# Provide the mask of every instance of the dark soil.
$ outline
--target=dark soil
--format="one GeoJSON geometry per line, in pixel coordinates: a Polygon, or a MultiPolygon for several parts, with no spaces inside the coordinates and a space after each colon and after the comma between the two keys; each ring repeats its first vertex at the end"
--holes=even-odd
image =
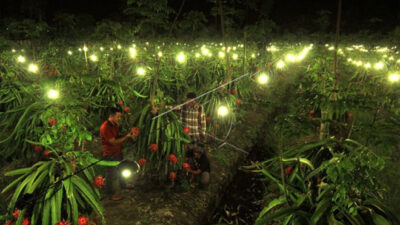
{"type": "MultiPolygon", "coordinates": [[[[228,224],[243,225],[253,224],[258,215],[263,208],[263,199],[267,190],[266,183],[261,180],[264,176],[259,173],[254,173],[245,171],[238,168],[237,173],[233,181],[225,192],[225,194],[217,210],[214,215],[210,225],[224,223],[228,224]]],[[[272,154],[272,150],[267,146],[265,146],[265,140],[262,138],[264,133],[262,132],[257,144],[253,148],[249,155],[243,163],[243,165],[249,165],[253,162],[267,160],[272,154]]]]}

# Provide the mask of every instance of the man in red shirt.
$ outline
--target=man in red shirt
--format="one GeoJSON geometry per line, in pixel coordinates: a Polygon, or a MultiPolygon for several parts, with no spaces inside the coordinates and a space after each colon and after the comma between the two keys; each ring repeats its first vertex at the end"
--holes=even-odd
{"type": "MultiPolygon", "coordinates": [[[[122,137],[119,137],[119,129],[118,124],[123,115],[121,111],[116,108],[111,108],[108,119],[101,125],[100,130],[100,136],[103,147],[103,160],[110,161],[122,161],[122,143],[129,138],[133,138],[133,133],[131,132],[122,137]]],[[[105,190],[107,195],[109,195],[111,200],[117,201],[122,199],[122,197],[115,194],[120,183],[120,178],[117,167],[106,167],[106,185],[105,190]]]]}

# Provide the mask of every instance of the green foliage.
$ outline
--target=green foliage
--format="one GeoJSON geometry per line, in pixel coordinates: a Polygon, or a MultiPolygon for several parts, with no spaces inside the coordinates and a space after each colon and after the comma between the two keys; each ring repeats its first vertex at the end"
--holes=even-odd
{"type": "Polygon", "coordinates": [[[48,28],[48,24],[45,22],[37,22],[31,19],[25,19],[21,21],[11,21],[9,24],[8,28],[8,33],[9,37],[15,40],[33,39],[37,39],[43,36],[43,35],[46,31],[48,28]]]}
{"type": "MultiPolygon", "coordinates": [[[[100,192],[92,183],[96,175],[94,168],[89,166],[98,161],[89,153],[74,152],[70,151],[64,155],[58,155],[47,161],[39,161],[30,167],[7,172],[6,176],[20,176],[2,190],[2,194],[15,188],[14,192],[11,196],[8,206],[9,213],[13,213],[15,208],[19,208],[23,212],[27,211],[31,218],[31,224],[55,224],[63,219],[67,219],[77,225],[78,217],[82,215],[91,215],[94,211],[102,221],[102,224],[105,224],[103,213],[103,209],[100,203],[100,192]],[[74,176],[75,172],[83,168],[87,168],[83,172],[74,176]],[[28,199],[24,196],[31,196],[28,199]]],[[[102,163],[106,166],[106,161],[102,163]]]]}
{"type": "Polygon", "coordinates": [[[169,27],[169,19],[168,21],[169,16],[174,10],[167,5],[168,1],[166,0],[155,1],[135,0],[128,0],[127,3],[128,7],[123,11],[127,15],[132,15],[136,20],[137,18],[140,22],[136,25],[135,32],[141,35],[150,35],[154,37],[158,31],[166,31],[169,27]]]}
{"type": "MultiPolygon", "coordinates": [[[[305,73],[294,76],[295,84],[300,82],[299,89],[294,88],[287,92],[284,98],[288,105],[281,108],[274,121],[274,131],[279,142],[276,149],[283,148],[282,158],[276,157],[263,162],[254,164],[246,168],[263,173],[267,179],[276,183],[280,189],[280,196],[267,204],[257,219],[256,224],[264,224],[274,220],[279,220],[286,224],[294,223],[305,224],[398,224],[399,220],[392,211],[384,203],[386,194],[381,177],[386,164],[387,156],[398,147],[398,141],[396,137],[398,111],[397,92],[387,82],[386,72],[377,70],[365,69],[354,72],[354,61],[339,58],[337,78],[330,72],[333,59],[325,49],[319,49],[312,57],[305,73]],[[339,89],[334,90],[336,81],[339,89]],[[283,170],[275,169],[281,166],[283,170]]],[[[380,61],[382,56],[378,53],[369,53],[365,61],[380,61]]],[[[347,57],[357,60],[361,58],[360,54],[349,51],[347,57]]],[[[397,66],[392,63],[386,63],[387,70],[396,70],[397,66]]],[[[287,86],[292,80],[285,81],[287,86]]]]}

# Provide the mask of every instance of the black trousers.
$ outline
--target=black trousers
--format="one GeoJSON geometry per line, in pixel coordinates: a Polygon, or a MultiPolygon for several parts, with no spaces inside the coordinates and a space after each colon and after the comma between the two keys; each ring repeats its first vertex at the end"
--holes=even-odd
{"type": "MultiPolygon", "coordinates": [[[[109,166],[111,167],[106,167],[105,182],[105,194],[111,197],[112,196],[116,194],[120,188],[122,184],[122,181],[120,173],[117,166],[113,167],[109,166]]],[[[103,160],[108,161],[121,161],[123,157],[103,156],[103,160]]]]}

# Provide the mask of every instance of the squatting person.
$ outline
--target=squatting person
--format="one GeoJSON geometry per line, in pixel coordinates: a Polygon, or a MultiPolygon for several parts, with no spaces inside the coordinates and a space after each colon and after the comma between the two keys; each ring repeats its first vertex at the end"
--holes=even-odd
{"type": "Polygon", "coordinates": [[[188,173],[191,174],[190,183],[191,187],[195,187],[196,183],[200,183],[200,187],[205,188],[209,184],[210,180],[210,165],[208,157],[207,157],[204,149],[205,149],[203,145],[197,145],[193,150],[193,157],[189,157],[188,160],[190,167],[188,170],[188,173]]]}

